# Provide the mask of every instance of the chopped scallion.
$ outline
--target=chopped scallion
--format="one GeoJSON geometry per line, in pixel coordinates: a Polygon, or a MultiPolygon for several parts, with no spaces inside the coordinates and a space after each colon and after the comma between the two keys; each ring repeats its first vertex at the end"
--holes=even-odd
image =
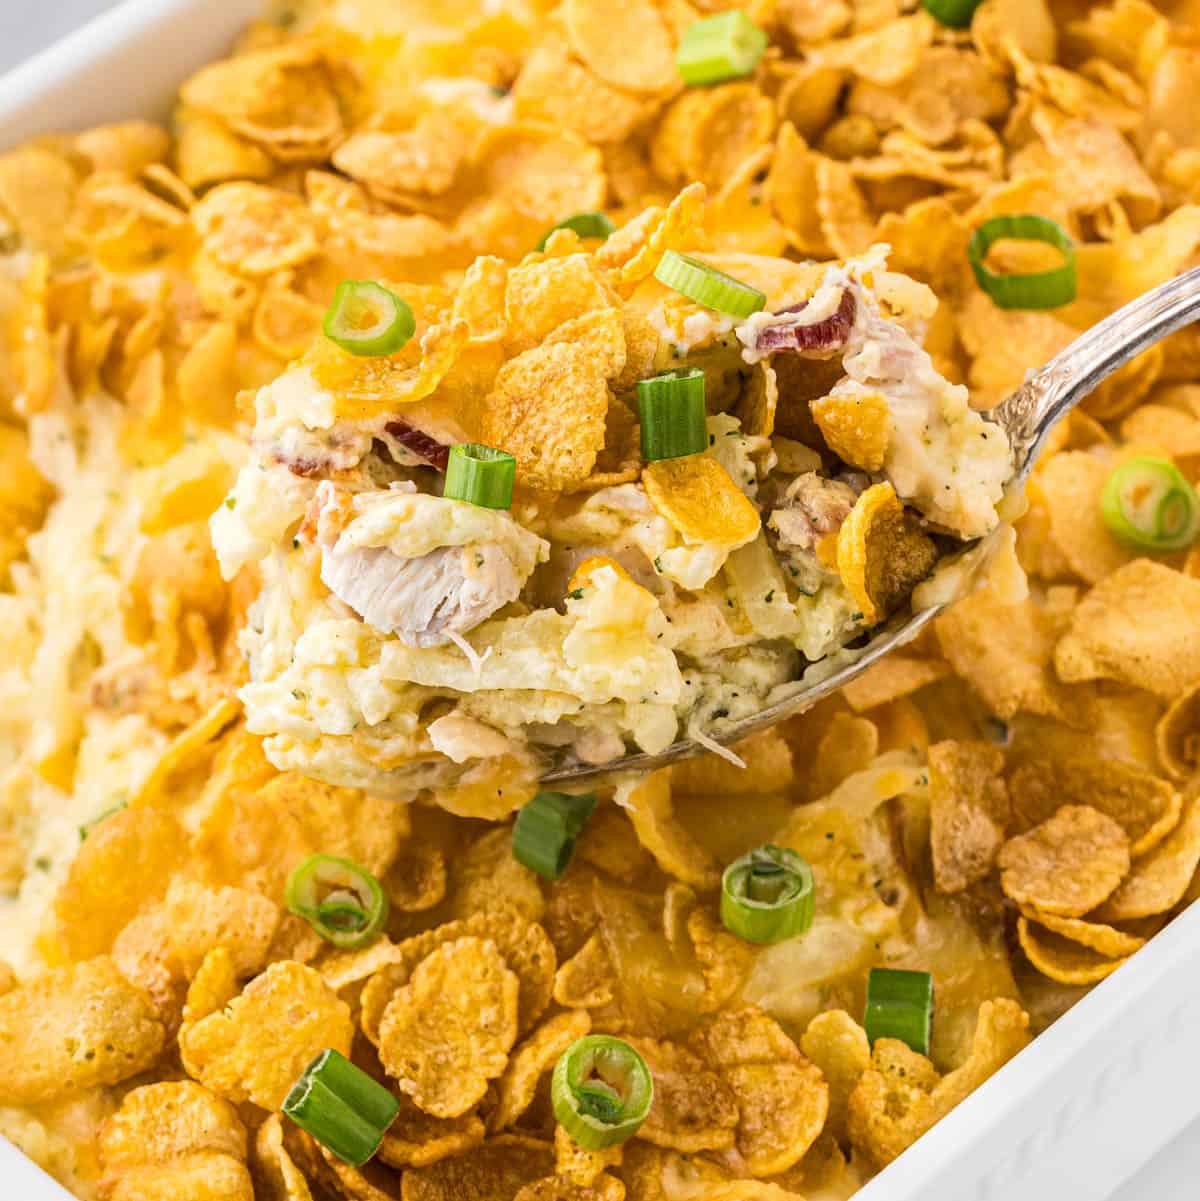
{"type": "Polygon", "coordinates": [[[922,0],[923,7],[943,25],[953,28],[966,28],[971,25],[974,13],[982,0],[922,0]]]}
{"type": "Polygon", "coordinates": [[[636,1133],[648,1116],[653,1100],[653,1078],[643,1058],[627,1043],[611,1036],[589,1035],[576,1041],[558,1060],[552,1076],[551,1097],[555,1117],[578,1146],[586,1150],[600,1150],[623,1142],[636,1133]]]}
{"type": "Polygon", "coordinates": [[[1102,514],[1106,525],[1113,536],[1126,545],[1139,551],[1166,552],[1183,549],[1195,541],[1200,531],[1200,500],[1195,489],[1175,466],[1167,460],[1146,456],[1134,459],[1119,466],[1107,480],[1101,496],[1102,514]]]}
{"type": "Polygon", "coordinates": [[[511,508],[516,466],[515,458],[504,451],[484,445],[467,443],[450,447],[443,494],[446,498],[462,500],[481,507],[502,510],[511,508]]]}
{"type": "Polygon", "coordinates": [[[399,1112],[400,1103],[394,1095],[334,1049],[328,1049],[315,1058],[289,1092],[282,1106],[283,1113],[337,1157],[356,1167],[363,1165],[376,1153],[388,1128],[399,1112]]]}
{"type": "Polygon", "coordinates": [[[934,996],[933,976],[926,972],[877,968],[871,970],[868,981],[864,1028],[872,1045],[879,1038],[898,1039],[920,1054],[929,1055],[934,996]]]}
{"type": "Polygon", "coordinates": [[[681,77],[687,86],[703,86],[743,77],[752,73],[763,56],[769,41],[767,34],[753,23],[743,10],[737,9],[693,22],[684,33],[676,54],[676,62],[681,77]]]}
{"type": "Polygon", "coordinates": [[[661,283],[704,307],[738,318],[745,318],[764,309],[766,302],[765,294],[692,257],[668,249],[663,256],[654,274],[661,283]]]}
{"type": "Polygon", "coordinates": [[[351,949],[364,946],[376,936],[386,922],[388,910],[387,899],[378,880],[365,868],[351,860],[316,853],[306,859],[290,874],[285,897],[287,909],[305,920],[327,941],[338,947],[351,949]]]}
{"type": "Polygon", "coordinates": [[[768,844],[755,849],[731,863],[723,873],[720,911],[723,924],[733,933],[746,941],[758,944],[776,943],[804,933],[812,926],[815,909],[814,881],[811,868],[802,857],[790,849],[768,844]]]}
{"type": "Polygon", "coordinates": [[[326,336],[342,349],[356,356],[375,357],[390,355],[402,349],[413,336],[416,328],[414,316],[410,307],[403,299],[380,284],[370,281],[345,281],[337,287],[333,301],[324,318],[323,329],[326,336]]]}
{"type": "Polygon", "coordinates": [[[1036,214],[998,216],[986,221],[975,230],[968,244],[968,257],[977,282],[997,306],[1003,309],[1051,309],[1067,304],[1075,299],[1077,285],[1074,246],[1072,239],[1058,223],[1036,214]],[[1040,242],[1056,247],[1063,255],[1063,264],[1050,270],[1024,274],[1000,274],[988,268],[985,260],[993,244],[1005,239],[1040,242]]]}
{"type": "Polygon", "coordinates": [[[595,793],[576,795],[541,791],[521,809],[513,828],[511,850],[513,858],[549,880],[558,880],[568,867],[574,851],[575,842],[590,818],[596,803],[595,793]]]}
{"type": "Polygon", "coordinates": [[[705,399],[705,374],[701,369],[672,371],[637,383],[637,397],[640,419],[642,455],[646,462],[681,457],[702,452],[708,447],[705,399]]]}
{"type": "Polygon", "coordinates": [[[550,228],[538,243],[537,251],[544,251],[552,234],[562,229],[569,229],[576,233],[580,238],[605,240],[615,232],[616,226],[603,212],[585,212],[570,216],[550,228]]]}

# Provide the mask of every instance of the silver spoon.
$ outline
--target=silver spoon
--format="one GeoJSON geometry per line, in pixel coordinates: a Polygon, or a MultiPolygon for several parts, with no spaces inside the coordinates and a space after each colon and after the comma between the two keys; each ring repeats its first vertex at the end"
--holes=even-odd
{"type": "MultiPolygon", "coordinates": [[[[1028,477],[1049,433],[1073,408],[1111,374],[1141,352],[1200,317],[1200,268],[1194,268],[1147,292],[1085,332],[1038,371],[1031,373],[1023,385],[987,415],[1007,430],[1014,452],[1016,469],[1009,485],[1010,491],[1020,488],[1028,477]]],[[[948,606],[941,604],[920,611],[895,614],[863,647],[851,652],[851,661],[807,685],[798,681],[790,695],[749,717],[723,724],[709,736],[722,745],[734,744],[772,725],[803,712],[856,678],[894,649],[909,642],[948,606]]],[[[658,754],[632,754],[598,765],[579,762],[567,754],[542,778],[547,782],[576,782],[611,772],[652,770],[705,752],[706,748],[692,739],[683,739],[658,754]]]]}

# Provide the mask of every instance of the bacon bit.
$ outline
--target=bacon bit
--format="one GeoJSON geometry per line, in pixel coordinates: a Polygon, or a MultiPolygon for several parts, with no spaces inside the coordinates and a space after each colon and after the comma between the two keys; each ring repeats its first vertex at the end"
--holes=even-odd
{"type": "Polygon", "coordinates": [[[423,432],[398,419],[394,419],[386,423],[385,430],[398,442],[441,472],[446,470],[450,448],[423,432]]]}
{"type": "Polygon", "coordinates": [[[292,474],[307,478],[314,477],[322,473],[329,465],[328,460],[320,460],[312,458],[286,459],[276,454],[276,461],[282,463],[292,474]]]}
{"type": "MultiPolygon", "coordinates": [[[[758,330],[753,349],[758,352],[795,352],[808,357],[828,357],[845,346],[855,318],[856,300],[851,291],[847,288],[843,293],[837,309],[830,317],[810,324],[794,323],[767,324],[758,330]]],[[[810,302],[806,301],[775,314],[780,317],[801,313],[810,302]]]]}

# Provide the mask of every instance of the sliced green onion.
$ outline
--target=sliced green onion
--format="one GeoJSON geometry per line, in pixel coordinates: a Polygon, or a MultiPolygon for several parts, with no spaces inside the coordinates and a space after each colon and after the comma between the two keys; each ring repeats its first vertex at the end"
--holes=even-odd
{"type": "Polygon", "coordinates": [[[1147,456],[1134,459],[1118,467],[1107,480],[1101,496],[1102,515],[1109,530],[1115,538],[1133,549],[1157,552],[1178,550],[1191,545],[1200,533],[1200,500],[1195,489],[1175,466],[1167,460],[1147,456]]]}
{"type": "Polygon", "coordinates": [[[581,238],[599,239],[605,240],[615,232],[616,226],[603,212],[585,212],[570,216],[550,228],[538,243],[537,250],[543,252],[551,236],[560,229],[569,229],[573,231],[581,238]]]}
{"type": "Polygon", "coordinates": [[[683,82],[689,86],[708,85],[746,76],[752,73],[765,52],[769,40],[767,34],[753,23],[743,10],[734,10],[694,22],[685,32],[676,54],[676,63],[683,82]]]}
{"type": "Polygon", "coordinates": [[[926,972],[886,969],[872,969],[869,975],[864,1027],[871,1043],[881,1038],[899,1039],[921,1055],[929,1055],[934,993],[933,977],[926,972]]]}
{"type": "Polygon", "coordinates": [[[376,1153],[388,1128],[399,1112],[400,1103],[394,1095],[334,1049],[328,1049],[313,1059],[285,1098],[282,1110],[292,1121],[340,1159],[356,1167],[363,1165],[376,1153]]]}
{"type": "Polygon", "coordinates": [[[595,807],[597,796],[593,793],[577,795],[541,791],[520,810],[512,832],[511,853],[516,860],[547,879],[556,880],[562,876],[571,860],[576,840],[586,825],[595,807]]]}
{"type": "Polygon", "coordinates": [[[446,498],[462,500],[481,507],[502,510],[511,508],[516,466],[515,457],[501,450],[480,444],[467,443],[452,446],[449,452],[443,494],[446,498]]]}
{"type": "Polygon", "coordinates": [[[720,911],[723,924],[733,933],[746,941],[758,944],[775,943],[803,934],[811,927],[816,909],[812,869],[802,857],[790,849],[768,844],[755,849],[731,863],[723,872],[720,911]]]}
{"type": "Polygon", "coordinates": [[[705,373],[698,369],[672,371],[637,383],[637,399],[640,417],[642,456],[647,462],[681,457],[703,452],[708,446],[705,399],[705,373]]]}
{"type": "Polygon", "coordinates": [[[924,8],[943,25],[953,28],[966,28],[970,26],[975,11],[981,0],[922,0],[924,8]]]}
{"type": "Polygon", "coordinates": [[[621,1143],[634,1135],[648,1116],[653,1100],[653,1079],[645,1061],[628,1043],[610,1036],[589,1035],[577,1040],[559,1059],[552,1075],[551,1098],[556,1119],[578,1146],[586,1150],[599,1150],[621,1143]]]}
{"type": "Polygon", "coordinates": [[[1004,309],[1051,309],[1070,303],[1076,296],[1076,274],[1074,244],[1067,232],[1056,222],[1036,214],[996,216],[975,229],[968,244],[968,257],[977,282],[997,306],[1004,309]],[[986,266],[985,260],[991,246],[1004,239],[1042,242],[1060,249],[1064,262],[1058,267],[1047,271],[1024,274],[1002,274],[994,272],[986,266]]]}
{"type": "Polygon", "coordinates": [[[763,293],[692,257],[668,249],[664,254],[655,272],[655,276],[660,282],[702,306],[738,318],[745,318],[765,308],[766,298],[763,293]]]}
{"type": "Polygon", "coordinates": [[[342,349],[357,356],[374,357],[390,355],[401,349],[414,335],[416,326],[411,308],[402,298],[380,284],[370,281],[346,281],[338,285],[333,301],[324,318],[323,329],[326,336],[342,349]]]}
{"type": "Polygon", "coordinates": [[[315,853],[302,862],[291,874],[287,883],[285,900],[288,909],[305,920],[327,941],[338,947],[351,949],[364,946],[376,936],[386,922],[388,911],[387,899],[379,882],[368,870],[351,860],[315,853]]]}
{"type": "Polygon", "coordinates": [[[122,800],[101,812],[94,818],[78,827],[79,837],[81,842],[87,839],[91,832],[108,818],[128,807],[128,800],[122,800]]]}

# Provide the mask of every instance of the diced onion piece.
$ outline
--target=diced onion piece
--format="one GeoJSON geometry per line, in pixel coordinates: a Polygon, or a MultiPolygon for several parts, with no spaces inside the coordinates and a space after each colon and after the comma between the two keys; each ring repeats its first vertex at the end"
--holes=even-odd
{"type": "Polygon", "coordinates": [[[394,1095],[334,1049],[328,1049],[315,1058],[289,1092],[283,1104],[283,1113],[337,1157],[356,1167],[363,1165],[376,1153],[388,1128],[399,1112],[400,1104],[394,1095]]]}
{"type": "Polygon", "coordinates": [[[1101,496],[1102,515],[1109,530],[1118,540],[1134,549],[1154,552],[1175,551],[1189,546],[1200,533],[1200,500],[1195,489],[1175,466],[1167,460],[1147,456],[1134,459],[1118,467],[1107,480],[1101,496]]]}
{"type": "Polygon", "coordinates": [[[576,795],[541,791],[521,809],[513,829],[511,849],[513,858],[550,881],[559,879],[565,871],[572,857],[576,840],[590,818],[596,803],[595,793],[576,795]]]}
{"type": "Polygon", "coordinates": [[[380,284],[370,281],[345,281],[337,287],[333,301],[324,318],[323,329],[326,336],[343,350],[356,356],[377,357],[394,354],[405,346],[415,333],[415,318],[409,305],[403,299],[380,284]]]}
{"type": "Polygon", "coordinates": [[[505,510],[511,508],[516,466],[515,458],[505,451],[479,444],[467,443],[451,447],[448,459],[443,495],[447,498],[461,500],[488,509],[505,510]]]}
{"type": "Polygon", "coordinates": [[[636,1133],[648,1116],[653,1100],[653,1079],[645,1061],[628,1043],[610,1036],[590,1035],[576,1041],[558,1060],[552,1076],[551,1097],[556,1119],[578,1146],[586,1150],[600,1150],[623,1142],[636,1133]]]}
{"type": "Polygon", "coordinates": [[[926,972],[875,968],[871,970],[868,981],[864,1028],[872,1045],[879,1038],[899,1039],[920,1055],[929,1055],[934,996],[933,976],[926,972]]]}
{"type": "Polygon", "coordinates": [[[768,844],[757,848],[731,863],[723,873],[720,909],[722,922],[732,933],[749,942],[760,944],[776,943],[803,934],[812,926],[815,910],[815,894],[812,870],[802,857],[790,849],[768,844]]]}
{"type": "Polygon", "coordinates": [[[388,909],[387,900],[379,881],[367,869],[351,860],[315,853],[306,859],[291,873],[287,883],[285,899],[288,910],[301,917],[327,941],[340,948],[353,949],[366,945],[379,933],[387,919],[388,909]]]}
{"type": "Polygon", "coordinates": [[[974,13],[982,0],[922,0],[923,7],[942,24],[951,28],[966,28],[971,25],[974,13]]]}
{"type": "Polygon", "coordinates": [[[747,76],[753,72],[764,54],[769,40],[767,34],[755,25],[743,10],[734,10],[694,22],[685,32],[676,54],[676,62],[681,77],[687,86],[704,86],[747,76]]]}
{"type": "Polygon", "coordinates": [[[998,216],[986,221],[975,230],[968,244],[968,257],[977,282],[997,306],[1004,309],[1051,309],[1067,304],[1075,299],[1077,286],[1074,245],[1066,231],[1055,221],[1035,214],[998,216]],[[985,265],[986,256],[995,243],[1004,239],[1042,242],[1060,249],[1064,260],[1061,266],[1047,271],[1024,274],[1003,274],[994,272],[985,265]]]}
{"type": "Polygon", "coordinates": [[[708,445],[705,400],[705,375],[701,369],[672,371],[637,383],[637,397],[640,419],[642,456],[646,462],[682,457],[704,451],[708,445]]]}
{"type": "Polygon", "coordinates": [[[746,318],[765,308],[766,298],[763,293],[692,257],[668,249],[664,254],[655,272],[655,276],[661,283],[704,307],[738,318],[746,318]]]}
{"type": "Polygon", "coordinates": [[[566,218],[550,228],[538,243],[537,251],[544,251],[552,234],[562,229],[569,229],[576,233],[580,238],[605,240],[615,232],[616,226],[603,212],[583,212],[566,218]]]}

